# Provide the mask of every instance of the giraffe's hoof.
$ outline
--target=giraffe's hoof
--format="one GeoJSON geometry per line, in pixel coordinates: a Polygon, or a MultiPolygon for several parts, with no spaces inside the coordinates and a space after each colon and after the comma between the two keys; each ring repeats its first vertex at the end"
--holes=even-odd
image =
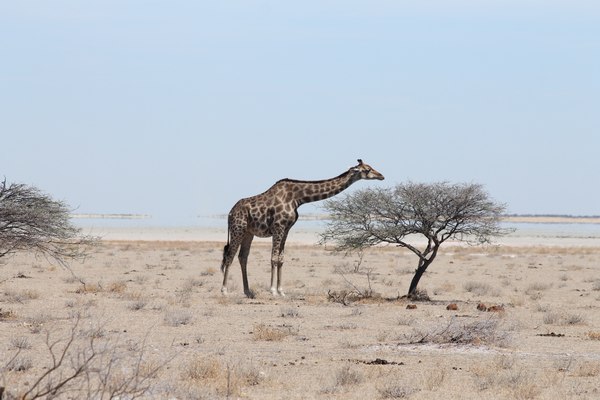
{"type": "Polygon", "coordinates": [[[226,296],[228,295],[228,291],[226,287],[222,287],[221,290],[222,295],[226,296]]]}
{"type": "Polygon", "coordinates": [[[278,293],[281,297],[285,297],[286,295],[284,291],[282,290],[284,289],[278,289],[278,293]]]}
{"type": "Polygon", "coordinates": [[[272,288],[270,289],[272,296],[276,296],[278,295],[278,291],[274,288],[272,288]]]}

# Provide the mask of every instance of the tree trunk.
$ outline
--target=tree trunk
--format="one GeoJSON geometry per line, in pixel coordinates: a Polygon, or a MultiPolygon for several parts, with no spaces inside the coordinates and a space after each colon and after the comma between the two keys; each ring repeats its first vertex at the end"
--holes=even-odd
{"type": "Polygon", "coordinates": [[[408,298],[412,298],[415,294],[417,289],[417,286],[422,276],[425,272],[427,268],[431,263],[432,260],[428,260],[426,261],[420,260],[418,268],[416,269],[415,274],[412,279],[409,288],[407,296],[408,298]]]}

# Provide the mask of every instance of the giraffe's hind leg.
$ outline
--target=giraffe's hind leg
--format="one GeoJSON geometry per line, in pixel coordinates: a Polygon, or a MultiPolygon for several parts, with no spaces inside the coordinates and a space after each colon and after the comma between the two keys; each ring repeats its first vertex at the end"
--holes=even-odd
{"type": "Polygon", "coordinates": [[[222,264],[221,268],[223,273],[223,282],[221,290],[222,294],[227,295],[228,292],[227,287],[228,273],[229,275],[229,268],[233,261],[242,241],[243,235],[240,231],[232,231],[231,234],[230,242],[225,246],[224,251],[222,264]]]}
{"type": "Polygon", "coordinates": [[[242,272],[242,277],[245,295],[250,298],[253,298],[254,296],[249,287],[247,275],[247,261],[254,235],[250,233],[246,233],[241,243],[241,248],[238,256],[242,272]]]}

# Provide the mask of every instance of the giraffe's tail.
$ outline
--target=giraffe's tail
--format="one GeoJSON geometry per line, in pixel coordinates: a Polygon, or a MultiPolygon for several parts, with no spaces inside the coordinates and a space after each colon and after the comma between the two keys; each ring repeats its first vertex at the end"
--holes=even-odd
{"type": "Polygon", "coordinates": [[[224,272],[226,261],[227,255],[229,251],[229,247],[230,247],[229,243],[224,246],[223,254],[223,258],[221,266],[221,270],[223,274],[224,272]]]}
{"type": "Polygon", "coordinates": [[[221,268],[222,273],[224,273],[226,261],[229,252],[230,246],[230,234],[229,225],[228,228],[228,234],[227,243],[224,247],[223,252],[223,257],[222,261],[221,268]]]}

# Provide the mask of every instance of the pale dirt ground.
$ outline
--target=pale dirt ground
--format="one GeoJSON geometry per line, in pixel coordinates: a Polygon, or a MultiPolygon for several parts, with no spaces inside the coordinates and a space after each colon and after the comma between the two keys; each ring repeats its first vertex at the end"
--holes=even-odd
{"type": "MultiPolygon", "coordinates": [[[[287,247],[284,273],[287,298],[273,298],[268,291],[270,276],[270,242],[256,241],[250,254],[249,276],[255,299],[243,297],[239,264],[233,263],[228,297],[222,297],[220,264],[224,239],[192,241],[159,241],[160,234],[147,241],[105,241],[84,264],[71,264],[71,271],[23,253],[3,260],[0,266],[0,383],[10,394],[22,394],[52,365],[47,344],[59,340],[54,349],[59,354],[74,327],[76,336],[64,364],[90,353],[91,340],[99,354],[93,368],[109,370],[108,381],[115,382],[132,375],[147,376],[150,387],[143,398],[211,399],[216,398],[278,399],[435,399],[600,399],[600,241],[596,239],[579,248],[570,240],[547,242],[522,239],[494,247],[476,248],[445,246],[420,283],[420,289],[426,289],[432,301],[411,303],[418,307],[409,311],[406,300],[397,298],[406,291],[416,263],[415,255],[394,247],[370,249],[357,269],[358,257],[335,253],[317,245],[307,245],[304,235],[287,247]],[[355,287],[365,292],[370,283],[374,296],[345,305],[328,299],[328,293],[339,294],[355,287]],[[473,336],[464,343],[454,343],[442,334],[452,331],[473,336]],[[504,313],[485,312],[475,309],[479,303],[504,306],[504,313]],[[445,310],[448,303],[457,303],[458,311],[445,310]],[[384,366],[372,363],[378,359],[388,362],[384,366]],[[136,374],[137,359],[143,360],[136,374]],[[115,350],[109,354],[99,349],[115,350]]],[[[85,392],[73,392],[60,398],[85,398],[85,392]]]]}

